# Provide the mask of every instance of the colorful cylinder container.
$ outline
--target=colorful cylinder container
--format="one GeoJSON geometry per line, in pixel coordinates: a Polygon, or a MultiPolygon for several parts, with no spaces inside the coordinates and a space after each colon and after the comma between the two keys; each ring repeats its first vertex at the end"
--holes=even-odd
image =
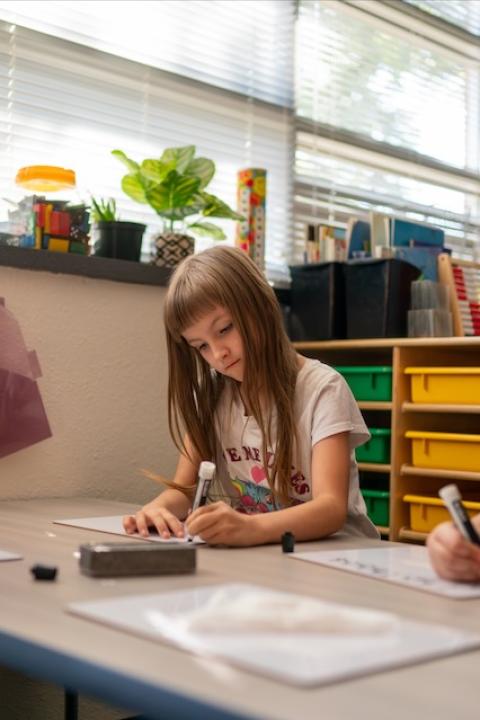
{"type": "Polygon", "coordinates": [[[245,220],[237,224],[236,246],[247,252],[250,257],[260,268],[264,268],[265,240],[266,212],[266,170],[259,168],[249,168],[238,171],[237,197],[238,201],[238,212],[244,216],[245,220]]]}

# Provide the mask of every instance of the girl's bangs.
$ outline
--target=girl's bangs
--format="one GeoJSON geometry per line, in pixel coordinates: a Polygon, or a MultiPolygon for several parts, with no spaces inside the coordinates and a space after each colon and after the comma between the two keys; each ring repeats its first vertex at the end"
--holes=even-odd
{"type": "Polygon", "coordinates": [[[180,342],[184,330],[195,323],[203,316],[217,306],[224,304],[218,285],[205,279],[202,281],[178,283],[166,304],[165,320],[166,328],[176,342],[180,342]]]}

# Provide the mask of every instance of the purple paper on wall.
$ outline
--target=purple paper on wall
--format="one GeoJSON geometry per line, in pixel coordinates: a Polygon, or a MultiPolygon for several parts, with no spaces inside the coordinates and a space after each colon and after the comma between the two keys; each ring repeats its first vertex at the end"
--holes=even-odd
{"type": "Polygon", "coordinates": [[[4,299],[0,297],[0,458],[32,445],[52,435],[39,389],[36,380],[42,375],[36,352],[27,350],[19,324],[11,312],[6,309],[4,299]]]}

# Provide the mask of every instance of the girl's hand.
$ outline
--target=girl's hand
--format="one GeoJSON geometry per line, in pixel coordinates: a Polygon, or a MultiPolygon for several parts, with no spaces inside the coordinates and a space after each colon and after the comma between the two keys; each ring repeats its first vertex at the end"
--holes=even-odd
{"type": "Polygon", "coordinates": [[[247,546],[255,544],[253,536],[253,523],[256,518],[238,512],[223,502],[217,502],[198,508],[188,517],[186,523],[186,528],[190,536],[198,535],[207,543],[213,545],[220,544],[232,546],[247,546]]]}
{"type": "Polygon", "coordinates": [[[177,537],[182,537],[185,535],[183,524],[172,512],[153,501],[146,505],[134,515],[128,515],[123,517],[123,527],[128,534],[133,534],[137,532],[141,535],[145,537],[149,535],[149,529],[155,529],[162,538],[170,538],[172,534],[177,537]]]}
{"type": "MultiPolygon", "coordinates": [[[[435,527],[427,539],[427,546],[432,565],[439,576],[447,580],[471,582],[480,581],[480,547],[473,544],[466,540],[451,522],[445,522],[435,527]]],[[[476,518],[477,530],[479,522],[476,518]]]]}

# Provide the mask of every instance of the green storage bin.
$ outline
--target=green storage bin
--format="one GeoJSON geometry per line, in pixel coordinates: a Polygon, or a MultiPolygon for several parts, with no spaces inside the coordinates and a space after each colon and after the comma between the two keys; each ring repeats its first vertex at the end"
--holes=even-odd
{"type": "Polygon", "coordinates": [[[357,462],[389,464],[390,460],[390,450],[391,430],[382,428],[368,428],[371,435],[371,439],[361,446],[356,448],[356,456],[357,462]]]}
{"type": "Polygon", "coordinates": [[[345,379],[350,387],[354,396],[357,401],[390,401],[392,398],[392,366],[336,366],[335,368],[345,379]]]}
{"type": "Polygon", "coordinates": [[[387,491],[365,489],[361,489],[361,492],[364,498],[366,504],[368,516],[374,524],[379,526],[388,527],[389,523],[389,501],[390,493],[387,491]]]}

